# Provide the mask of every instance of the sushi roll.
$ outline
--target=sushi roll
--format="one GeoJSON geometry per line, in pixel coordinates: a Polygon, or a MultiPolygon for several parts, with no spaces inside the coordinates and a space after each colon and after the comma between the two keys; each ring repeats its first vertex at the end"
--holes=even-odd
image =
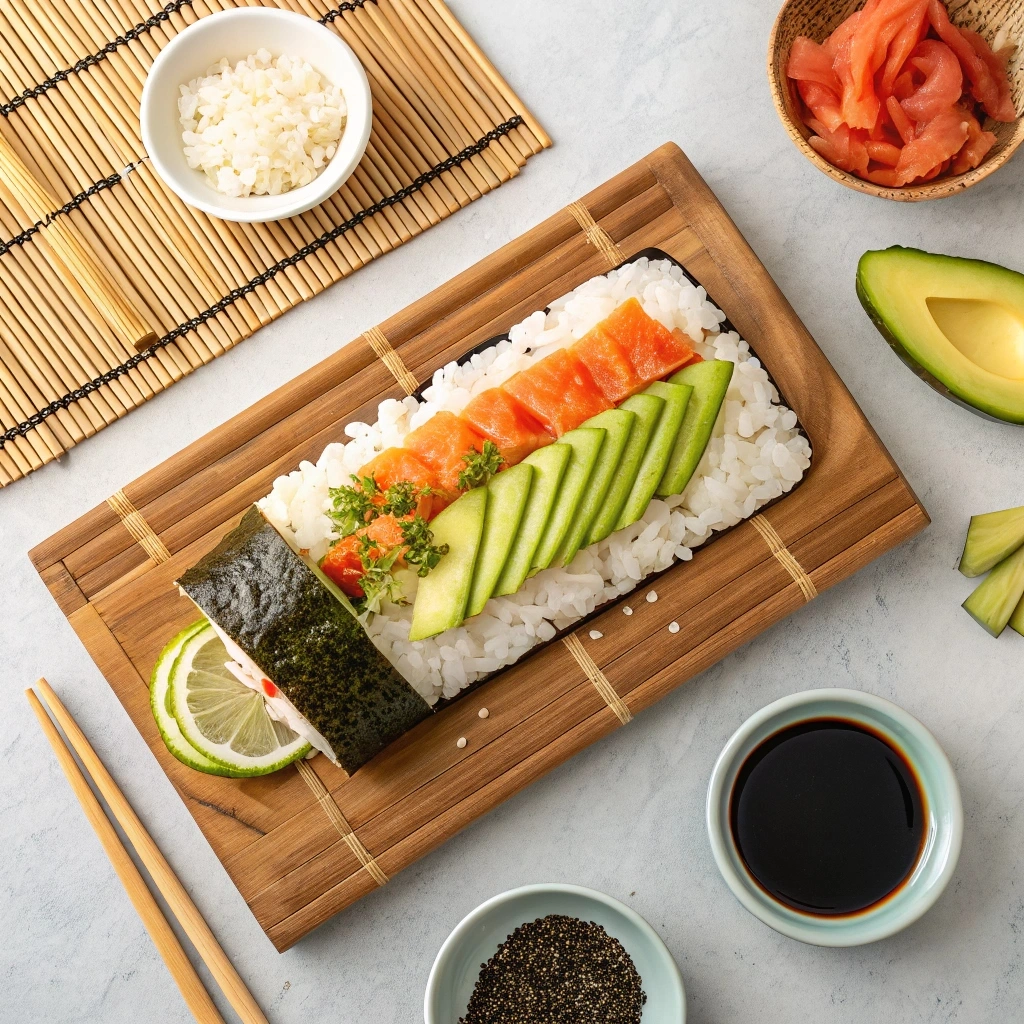
{"type": "Polygon", "coordinates": [[[372,643],[346,599],[289,545],[255,505],[245,513],[239,526],[177,581],[179,587],[209,619],[233,660],[226,666],[240,681],[264,694],[270,713],[351,775],[387,745],[433,712],[425,700],[406,682],[372,643]]]}

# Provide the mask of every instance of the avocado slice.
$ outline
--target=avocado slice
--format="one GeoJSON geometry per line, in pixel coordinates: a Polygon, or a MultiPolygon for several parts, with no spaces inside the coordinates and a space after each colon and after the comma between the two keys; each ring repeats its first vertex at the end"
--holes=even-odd
{"type": "Polygon", "coordinates": [[[993,569],[989,576],[981,583],[962,606],[994,636],[999,636],[1009,621],[1024,596],[1024,545],[993,569]]]}
{"type": "MultiPolygon", "coordinates": [[[[531,569],[539,571],[548,567],[553,561],[574,519],[604,443],[607,433],[604,428],[581,427],[563,434],[554,447],[564,446],[570,448],[570,457],[549,519],[533,554],[531,569]]],[[[511,593],[503,590],[498,593],[511,593]]]]}
{"type": "Polygon", "coordinates": [[[1011,628],[1019,634],[1024,636],[1024,595],[1012,614],[1008,624],[1011,628]]]}
{"type": "Polygon", "coordinates": [[[591,527],[583,547],[605,539],[616,527],[620,514],[630,495],[656,427],[660,422],[666,403],[663,398],[647,392],[630,397],[618,407],[635,413],[636,418],[631,430],[616,473],[602,505],[591,527]]]}
{"type": "Polygon", "coordinates": [[[959,570],[967,577],[975,577],[985,573],[1011,554],[1024,543],[1024,507],[1010,509],[972,517],[963,553],[960,560],[959,570]]]}
{"type": "Polygon", "coordinates": [[[478,487],[465,493],[430,523],[436,545],[448,544],[449,549],[428,576],[420,580],[414,604],[410,641],[421,640],[458,625],[464,620],[485,520],[488,497],[488,487],[478,487]]]}
{"type": "Polygon", "coordinates": [[[531,489],[534,473],[533,465],[523,462],[495,475],[487,485],[488,495],[483,531],[469,595],[465,617],[469,618],[480,613],[491,596],[505,565],[517,535],[531,489]]]}
{"type": "Polygon", "coordinates": [[[665,403],[665,408],[647,447],[638,473],[615,526],[617,531],[639,520],[645,513],[668,466],[694,389],[692,385],[655,382],[643,394],[661,397],[665,403]]]}
{"type": "Polygon", "coordinates": [[[666,469],[656,489],[656,494],[663,497],[682,493],[700,462],[711,436],[736,365],[728,360],[708,360],[685,367],[670,378],[669,383],[689,386],[693,388],[676,441],[666,469]]]}
{"type": "Polygon", "coordinates": [[[857,294],[870,318],[898,355],[924,380],[947,397],[992,418],[1024,424],[1024,275],[995,264],[896,246],[863,254],[857,271],[857,294]]]}
{"type": "Polygon", "coordinates": [[[609,490],[618,467],[637,416],[634,412],[621,408],[601,412],[584,423],[582,427],[602,427],[607,432],[595,465],[574,517],[553,562],[557,565],[569,565],[583,544],[609,490]]]}
{"type": "Polygon", "coordinates": [[[572,455],[572,448],[553,444],[533,452],[520,465],[530,466],[534,474],[528,500],[518,527],[514,530],[508,555],[489,596],[515,593],[525,580],[532,566],[533,557],[551,517],[560,485],[572,455]]]}

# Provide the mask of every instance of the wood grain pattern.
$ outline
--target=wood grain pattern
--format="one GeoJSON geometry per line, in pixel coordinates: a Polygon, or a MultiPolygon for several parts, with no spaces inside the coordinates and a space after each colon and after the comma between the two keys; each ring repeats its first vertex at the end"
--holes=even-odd
{"type": "MultiPolygon", "coordinates": [[[[825,174],[849,188],[882,198],[910,202],[934,199],[956,194],[984,179],[1005,164],[1024,140],[1024,115],[1011,122],[996,122],[987,117],[983,127],[996,135],[997,142],[980,166],[964,174],[946,177],[927,183],[897,188],[886,188],[864,180],[829,163],[807,141],[811,133],[800,117],[797,100],[786,73],[790,50],[797,35],[821,42],[843,21],[864,4],[864,0],[785,0],[773,26],[768,49],[768,77],[776,110],[788,134],[806,158],[825,174]]],[[[1024,0],[944,0],[954,24],[977,31],[991,44],[1009,42],[1018,44],[1009,64],[1013,100],[1019,113],[1024,107],[1024,0]]]]}
{"type": "MultiPolygon", "coordinates": [[[[168,561],[154,565],[106,506],[86,515],[32,551],[33,560],[269,937],[282,950],[377,885],[296,770],[253,781],[202,777],[167,755],[150,716],[146,681],[162,645],[196,615],[171,584],[176,575],[214,545],[249,503],[267,492],[273,477],[343,436],[343,425],[403,391],[361,338],[123,489],[171,554],[168,561]]],[[[802,484],[763,514],[820,593],[927,524],[926,514],[848,392],[714,196],[678,148],[669,144],[580,200],[612,243],[628,255],[658,245],[697,276],[762,358],[811,439],[815,459],[802,484]]],[[[309,763],[369,856],[389,878],[482,814],[621,723],[564,645],[553,642],[409,732],[350,778],[320,757],[309,763]]],[[[593,622],[604,637],[595,643],[584,629],[573,633],[633,716],[804,603],[805,594],[753,525],[745,522],[627,598],[644,612],[627,617],[612,605],[593,622]],[[673,618],[688,624],[676,635],[665,628],[673,618]],[[642,600],[651,585],[659,592],[656,605],[642,600]]],[[[607,260],[571,213],[562,211],[379,326],[420,382],[444,363],[608,267],[607,260]]]]}

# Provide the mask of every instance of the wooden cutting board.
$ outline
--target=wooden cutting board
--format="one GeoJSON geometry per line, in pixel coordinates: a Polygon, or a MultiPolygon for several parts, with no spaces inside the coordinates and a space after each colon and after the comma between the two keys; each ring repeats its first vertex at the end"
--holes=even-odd
{"type": "Polygon", "coordinates": [[[30,553],[39,573],[137,726],[271,941],[281,951],[513,794],[811,599],[927,525],[928,516],[841,381],[714,196],[678,147],[668,144],[141,477],[30,553]],[[180,765],[165,751],[149,711],[147,681],[161,647],[196,615],[171,582],[233,527],[249,504],[269,491],[275,477],[318,455],[354,419],[371,419],[384,397],[400,397],[439,367],[595,275],[652,245],[675,257],[699,280],[755,350],[796,412],[813,446],[813,464],[803,483],[754,520],[742,523],[656,579],[657,603],[645,602],[651,582],[626,598],[637,612],[629,618],[610,605],[596,620],[499,675],[406,735],[349,779],[323,757],[259,780],[230,780],[204,776],[180,765]],[[673,619],[685,625],[676,635],[666,630],[673,619]],[[605,634],[598,643],[589,638],[590,627],[605,634]]]}

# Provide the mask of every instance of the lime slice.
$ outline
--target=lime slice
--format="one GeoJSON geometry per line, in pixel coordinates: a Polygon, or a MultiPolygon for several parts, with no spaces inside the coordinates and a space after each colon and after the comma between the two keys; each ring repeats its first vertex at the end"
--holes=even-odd
{"type": "Polygon", "coordinates": [[[223,643],[207,621],[204,626],[186,638],[179,656],[171,669],[169,687],[169,706],[185,740],[209,760],[231,770],[236,776],[254,776],[268,774],[285,766],[308,753],[310,745],[286,726],[271,718],[262,695],[238,681],[224,666],[230,659],[223,643]]]}
{"type": "Polygon", "coordinates": [[[151,708],[162,738],[169,752],[178,760],[189,767],[208,774],[238,778],[240,774],[209,759],[197,750],[185,739],[170,707],[169,699],[170,691],[169,682],[174,667],[187,640],[208,625],[205,619],[185,629],[164,648],[154,668],[150,683],[150,698],[151,708]]]}

